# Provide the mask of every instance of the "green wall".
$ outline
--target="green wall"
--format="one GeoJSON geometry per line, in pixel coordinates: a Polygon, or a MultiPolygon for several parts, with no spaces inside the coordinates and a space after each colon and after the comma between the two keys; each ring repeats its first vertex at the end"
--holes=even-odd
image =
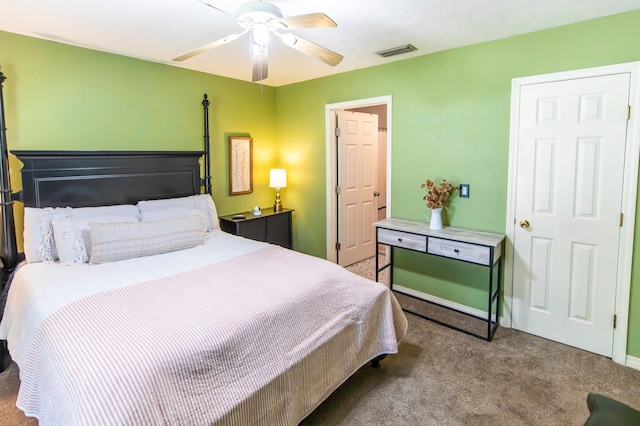
{"type": "MultiPolygon", "coordinates": [[[[295,246],[298,250],[324,257],[326,252],[325,149],[325,104],[391,95],[393,107],[392,178],[392,216],[424,221],[421,183],[428,179],[448,179],[458,183],[470,183],[470,199],[453,198],[445,219],[450,225],[499,232],[505,231],[507,190],[511,84],[512,78],[640,60],[640,11],[447,51],[278,88],[276,94],[276,110],[279,157],[292,176],[286,199],[288,205],[297,209],[295,246]]],[[[461,267],[449,260],[429,258],[398,251],[394,282],[485,310],[487,269],[471,265],[461,267]]],[[[640,357],[640,275],[636,266],[633,275],[628,354],[640,357]]],[[[640,262],[640,250],[635,250],[634,267],[640,262]]]]}
{"type": "MultiPolygon", "coordinates": [[[[517,77],[640,60],[640,11],[444,52],[286,86],[274,88],[7,33],[0,31],[0,64],[7,79],[4,88],[9,149],[198,150],[202,145],[202,93],[208,93],[212,102],[211,125],[213,193],[220,214],[244,210],[256,205],[270,206],[274,195],[268,187],[268,168],[279,166],[287,168],[289,184],[281,193],[286,207],[294,208],[294,248],[323,258],[326,252],[325,151],[325,104],[389,95],[393,97],[393,144],[392,207],[394,216],[422,220],[424,207],[419,186],[427,178],[471,183],[471,199],[453,199],[445,220],[451,225],[500,232],[505,230],[511,79],[517,77]],[[227,136],[248,134],[254,138],[254,194],[228,196],[227,136]]],[[[482,309],[484,276],[478,279],[478,266],[452,267],[448,260],[399,255],[396,282],[482,309]]],[[[635,267],[632,282],[630,329],[628,353],[640,358],[640,275],[635,267]]],[[[19,189],[19,162],[13,158],[10,174],[14,188],[19,189]]],[[[634,267],[640,262],[640,238],[635,239],[634,267]]],[[[16,217],[21,218],[21,209],[17,206],[16,217]]]]}
{"type": "MultiPolygon", "coordinates": [[[[204,92],[208,94],[210,102],[210,115],[213,193],[219,213],[224,214],[250,209],[255,205],[270,206],[275,196],[268,187],[268,170],[276,164],[275,111],[275,89],[241,81],[32,38],[0,31],[0,67],[7,79],[4,84],[5,112],[9,150],[36,149],[77,150],[203,150],[203,110],[201,104],[204,92]],[[254,191],[251,195],[228,196],[228,139],[229,135],[253,136],[254,191]]],[[[11,156],[11,179],[14,189],[20,188],[20,162],[11,156]]],[[[15,211],[19,229],[18,239],[21,247],[22,209],[18,203],[15,211]]]]}

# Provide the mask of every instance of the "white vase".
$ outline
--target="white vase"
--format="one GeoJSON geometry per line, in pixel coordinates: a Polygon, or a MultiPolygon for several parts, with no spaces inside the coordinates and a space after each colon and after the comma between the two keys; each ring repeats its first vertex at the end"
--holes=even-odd
{"type": "Polygon", "coordinates": [[[429,220],[430,225],[430,229],[436,230],[440,230],[443,229],[442,218],[441,214],[442,212],[442,208],[431,209],[431,217],[429,220]]]}

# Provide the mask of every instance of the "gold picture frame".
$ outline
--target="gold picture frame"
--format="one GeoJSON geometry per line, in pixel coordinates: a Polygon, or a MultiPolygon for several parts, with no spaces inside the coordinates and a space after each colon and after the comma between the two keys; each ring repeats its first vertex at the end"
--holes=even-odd
{"type": "Polygon", "coordinates": [[[252,147],[253,139],[250,137],[229,136],[229,195],[235,195],[253,193],[253,170],[252,147]]]}

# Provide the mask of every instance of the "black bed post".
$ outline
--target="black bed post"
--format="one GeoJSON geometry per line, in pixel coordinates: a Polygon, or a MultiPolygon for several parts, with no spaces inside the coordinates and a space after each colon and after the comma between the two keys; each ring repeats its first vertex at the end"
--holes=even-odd
{"type": "Polygon", "coordinates": [[[204,109],[204,156],[204,160],[205,166],[203,183],[206,194],[211,194],[211,186],[210,163],[210,147],[209,124],[209,108],[210,102],[208,98],[207,94],[204,94],[204,98],[202,102],[204,109]]]}
{"type": "Polygon", "coordinates": [[[6,278],[16,266],[18,258],[15,229],[15,225],[13,208],[12,193],[10,182],[9,172],[8,149],[7,145],[3,95],[3,84],[6,78],[2,72],[0,72],[0,165],[0,203],[2,210],[2,238],[0,250],[0,259],[2,260],[4,273],[6,278]]]}

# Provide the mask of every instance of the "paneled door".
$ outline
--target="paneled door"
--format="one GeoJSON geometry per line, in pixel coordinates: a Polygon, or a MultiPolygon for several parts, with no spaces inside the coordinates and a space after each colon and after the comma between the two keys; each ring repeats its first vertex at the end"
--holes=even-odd
{"type": "Polygon", "coordinates": [[[378,163],[377,159],[378,141],[378,115],[348,111],[338,111],[338,189],[338,242],[340,246],[338,253],[338,263],[343,267],[374,256],[376,248],[375,232],[373,224],[377,219],[377,203],[378,163]]]}
{"type": "Polygon", "coordinates": [[[620,236],[623,177],[630,84],[630,74],[619,74],[526,85],[522,86],[520,92],[515,214],[512,324],[514,328],[609,357],[612,353],[619,240],[620,236]]]}

